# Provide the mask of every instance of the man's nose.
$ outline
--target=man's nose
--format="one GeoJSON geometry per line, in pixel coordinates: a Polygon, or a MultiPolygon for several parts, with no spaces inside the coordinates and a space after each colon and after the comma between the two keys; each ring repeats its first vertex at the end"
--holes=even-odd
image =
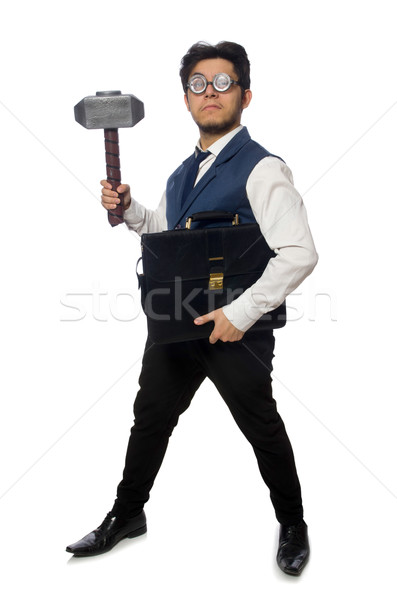
{"type": "Polygon", "coordinates": [[[207,88],[205,92],[205,96],[214,96],[218,95],[218,94],[217,90],[213,87],[213,84],[209,82],[207,85],[207,88]],[[209,89],[211,85],[211,92],[209,89]]]}

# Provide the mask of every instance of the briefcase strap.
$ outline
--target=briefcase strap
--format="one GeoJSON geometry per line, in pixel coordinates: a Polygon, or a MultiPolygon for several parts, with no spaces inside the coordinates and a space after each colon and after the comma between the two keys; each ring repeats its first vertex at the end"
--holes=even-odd
{"type": "Polygon", "coordinates": [[[136,265],[136,274],[138,281],[138,289],[142,288],[141,287],[142,274],[140,273],[138,273],[138,266],[142,260],[142,256],[138,258],[136,265]]]}

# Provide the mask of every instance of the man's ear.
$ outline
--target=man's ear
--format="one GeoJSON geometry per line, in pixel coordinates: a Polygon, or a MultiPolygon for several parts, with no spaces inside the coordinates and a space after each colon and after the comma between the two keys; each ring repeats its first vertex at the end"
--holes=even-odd
{"type": "Polygon", "coordinates": [[[190,112],[189,100],[188,99],[187,94],[185,94],[184,97],[185,104],[188,111],[190,112]]]}
{"type": "Polygon", "coordinates": [[[251,90],[245,90],[244,95],[242,101],[242,109],[244,109],[248,107],[252,99],[252,94],[251,90]]]}

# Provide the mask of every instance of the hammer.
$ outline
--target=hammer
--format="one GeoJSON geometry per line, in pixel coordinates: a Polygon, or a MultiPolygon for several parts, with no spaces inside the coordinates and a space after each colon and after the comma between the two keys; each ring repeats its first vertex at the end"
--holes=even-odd
{"type": "MultiPolygon", "coordinates": [[[[104,129],[107,180],[112,186],[112,190],[116,191],[121,182],[118,128],[123,127],[132,127],[144,117],[144,104],[132,94],[123,94],[119,91],[100,91],[94,96],[87,96],[74,106],[75,120],[87,129],[104,129]]],[[[120,201],[115,210],[108,210],[108,219],[112,227],[124,222],[124,209],[123,194],[119,194],[120,201]]]]}

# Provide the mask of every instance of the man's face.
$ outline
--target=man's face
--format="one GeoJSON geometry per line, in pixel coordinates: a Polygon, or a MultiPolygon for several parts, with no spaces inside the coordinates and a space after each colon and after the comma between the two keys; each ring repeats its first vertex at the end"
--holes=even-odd
{"type": "MultiPolygon", "coordinates": [[[[208,84],[207,89],[202,94],[194,94],[189,88],[185,96],[185,103],[193,118],[202,133],[217,137],[220,137],[232,130],[240,124],[242,110],[247,107],[251,99],[251,92],[246,90],[242,98],[242,87],[232,84],[230,88],[225,92],[218,92],[213,88],[212,84],[208,84]]],[[[227,73],[233,80],[237,81],[238,79],[231,62],[227,60],[217,58],[203,60],[197,63],[189,76],[189,80],[193,74],[198,73],[204,75],[207,81],[213,81],[214,76],[219,73],[227,73]]]]}

